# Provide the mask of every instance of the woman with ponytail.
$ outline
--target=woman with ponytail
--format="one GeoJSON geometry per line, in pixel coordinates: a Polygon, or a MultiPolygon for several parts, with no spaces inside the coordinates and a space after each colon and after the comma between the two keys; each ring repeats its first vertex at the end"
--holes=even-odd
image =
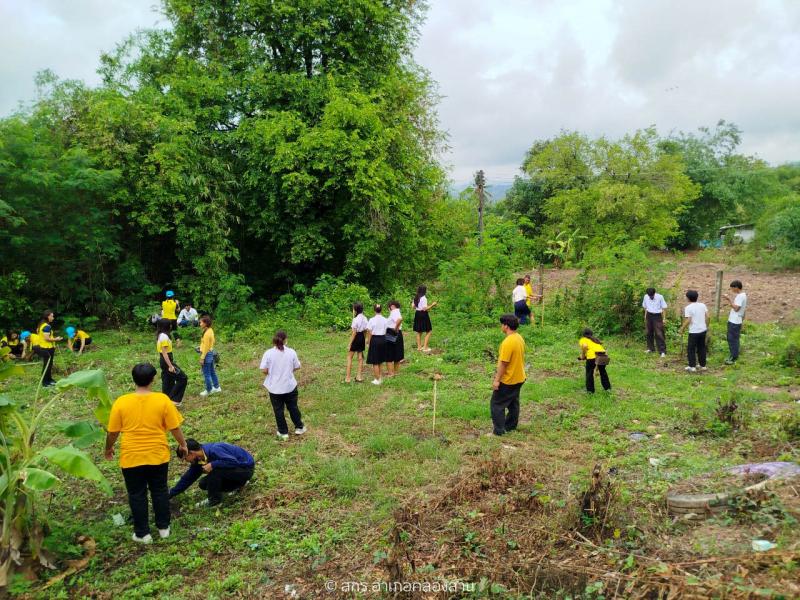
{"type": "Polygon", "coordinates": [[[272,405],[276,421],[278,440],[285,441],[289,439],[287,422],[285,416],[284,410],[288,410],[295,428],[294,433],[302,436],[306,431],[298,405],[298,397],[297,382],[293,373],[300,368],[301,364],[295,351],[286,345],[287,335],[285,331],[278,330],[273,338],[273,346],[264,353],[260,365],[260,369],[266,376],[263,385],[267,389],[272,405]]]}
{"type": "Polygon", "coordinates": [[[33,351],[41,358],[43,363],[41,383],[43,387],[50,387],[54,386],[56,382],[52,377],[52,370],[55,353],[55,343],[62,340],[62,337],[56,337],[52,324],[54,320],[54,313],[50,310],[46,310],[43,314],[41,319],[37,327],[37,344],[33,346],[33,351]]]}

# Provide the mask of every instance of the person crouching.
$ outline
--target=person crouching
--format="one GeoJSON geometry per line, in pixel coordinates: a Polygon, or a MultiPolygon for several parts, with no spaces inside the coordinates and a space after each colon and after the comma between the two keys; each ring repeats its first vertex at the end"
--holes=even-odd
{"type": "Polygon", "coordinates": [[[186,439],[187,450],[177,449],[177,455],[191,465],[176,484],[169,492],[170,499],[182,493],[203,475],[198,484],[201,489],[207,491],[208,499],[198,504],[214,506],[221,502],[223,492],[231,492],[241,488],[253,477],[255,465],[254,457],[245,450],[237,446],[223,442],[202,444],[193,439],[186,439]]]}

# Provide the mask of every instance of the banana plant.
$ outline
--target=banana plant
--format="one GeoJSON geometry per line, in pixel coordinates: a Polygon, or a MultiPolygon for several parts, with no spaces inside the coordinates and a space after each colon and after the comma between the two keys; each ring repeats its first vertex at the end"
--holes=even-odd
{"type": "MultiPolygon", "coordinates": [[[[40,521],[41,513],[37,505],[38,496],[59,484],[61,473],[93,481],[107,494],[111,493],[110,485],[92,460],[83,450],[103,439],[110,412],[111,398],[105,377],[101,370],[78,371],[58,382],[55,395],[40,403],[40,387],[36,392],[30,406],[0,394],[0,517],[3,523],[0,538],[0,588],[6,587],[14,567],[21,564],[23,551],[27,549],[33,559],[50,568],[54,567],[52,559],[42,547],[45,533],[40,521]],[[59,401],[64,392],[73,388],[83,388],[90,399],[96,401],[95,416],[99,424],[93,420],[64,423],[58,426],[62,434],[71,440],[67,445],[40,444],[42,421],[51,407],[59,401]]],[[[20,375],[20,367],[0,360],[0,380],[20,375]]]]}

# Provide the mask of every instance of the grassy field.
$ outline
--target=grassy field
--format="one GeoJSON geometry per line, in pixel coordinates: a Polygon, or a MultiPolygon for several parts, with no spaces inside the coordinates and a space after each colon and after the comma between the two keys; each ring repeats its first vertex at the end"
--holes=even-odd
{"type": "MultiPolygon", "coordinates": [[[[266,325],[256,339],[217,332],[222,359],[219,374],[224,394],[199,398],[202,380],[191,342],[176,351],[177,362],[191,377],[183,409],[185,434],[201,441],[226,441],[246,447],[257,459],[256,477],[244,492],[226,498],[219,510],[192,506],[205,495],[195,486],[174,502],[172,537],[145,548],[130,542],[131,525],[114,526],[113,514],[129,515],[120,470],[95,447],[91,452],[115,487],[111,498],[90,485],[69,479],[43,499],[52,532],[47,542],[64,560],[81,556],[77,535],[88,535],[98,543],[88,568],[48,587],[17,576],[10,591],[35,597],[168,598],[279,597],[374,597],[386,592],[379,581],[462,582],[461,592],[439,592],[439,597],[631,597],[647,587],[710,593],[794,597],[799,594],[800,504],[796,489],[785,485],[731,514],[693,524],[668,517],[664,500],[667,488],[725,467],[755,461],[800,459],[800,433],[785,425],[798,416],[797,373],[774,364],[782,333],[776,326],[747,324],[743,337],[743,357],[736,367],[724,367],[724,323],[712,325],[715,335],[707,374],[686,375],[674,338],[667,359],[644,354],[642,339],[607,338],[613,393],[584,394],[574,328],[525,328],[529,380],[523,388],[520,430],[501,438],[488,437],[490,383],[501,333],[498,327],[467,329],[448,325],[434,321],[433,355],[407,351],[409,361],[399,376],[380,385],[342,384],[347,334],[302,329],[297,323],[283,323],[300,358],[300,407],[310,432],[285,443],[276,440],[274,420],[257,366],[273,332],[266,325]],[[593,515],[580,512],[595,464],[602,464],[601,511],[593,515]],[[736,400],[744,425],[736,432],[714,415],[718,400],[736,400]],[[768,560],[750,550],[751,539],[764,537],[779,545],[768,560]],[[439,374],[435,434],[432,429],[434,372],[439,374]],[[644,441],[630,441],[632,431],[648,434],[644,441]]],[[[129,390],[131,364],[156,358],[150,333],[106,331],[94,334],[97,347],[81,358],[62,355],[56,364],[59,369],[104,368],[115,396],[129,390]]],[[[68,392],[50,414],[53,422],[89,416],[89,405],[79,392],[68,392]]],[[[6,386],[8,395],[22,399],[34,389],[39,365],[6,386]]],[[[173,458],[169,481],[175,481],[185,467],[173,458]]]]}

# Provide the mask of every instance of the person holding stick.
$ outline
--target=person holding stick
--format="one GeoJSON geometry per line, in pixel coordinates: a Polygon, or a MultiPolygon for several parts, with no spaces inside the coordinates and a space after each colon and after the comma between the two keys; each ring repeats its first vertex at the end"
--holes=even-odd
{"type": "Polygon", "coordinates": [[[499,353],[495,376],[492,385],[493,391],[490,402],[490,411],[493,427],[492,433],[487,435],[501,436],[516,429],[518,425],[520,406],[519,402],[520,390],[526,379],[526,375],[524,367],[525,353],[525,341],[517,331],[519,324],[519,319],[513,314],[504,314],[499,319],[502,331],[506,335],[499,348],[499,353]]]}
{"type": "Polygon", "coordinates": [[[525,324],[529,322],[529,316],[531,313],[528,303],[528,299],[523,277],[516,280],[516,286],[512,292],[512,301],[515,315],[521,324],[525,324]]]}
{"type": "Polygon", "coordinates": [[[665,324],[664,311],[668,306],[663,296],[657,293],[655,288],[651,287],[647,289],[642,301],[642,306],[644,313],[647,347],[646,353],[654,352],[657,348],[662,359],[666,354],[666,345],[664,329],[665,324]]]}
{"type": "Polygon", "coordinates": [[[705,304],[698,301],[699,295],[696,290],[687,290],[686,297],[690,303],[685,307],[683,321],[679,331],[681,336],[688,326],[687,354],[688,366],[684,368],[688,372],[696,372],[699,358],[699,368],[702,372],[707,370],[706,361],[707,348],[706,343],[708,310],[705,304]]]}
{"type": "Polygon", "coordinates": [[[743,292],[743,286],[740,280],[735,280],[730,283],[730,288],[734,298],[727,294],[723,296],[727,302],[731,307],[727,324],[727,339],[730,355],[725,364],[730,365],[734,364],[738,359],[740,351],[740,336],[748,301],[746,293],[743,292]]]}

